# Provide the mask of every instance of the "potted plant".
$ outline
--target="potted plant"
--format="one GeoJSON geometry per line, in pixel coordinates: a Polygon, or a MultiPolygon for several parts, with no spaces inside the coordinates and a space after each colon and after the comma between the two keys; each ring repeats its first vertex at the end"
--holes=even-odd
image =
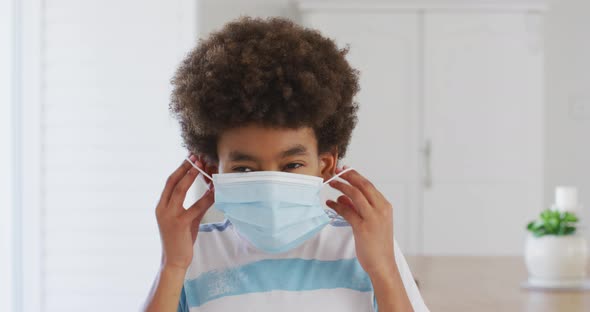
{"type": "Polygon", "coordinates": [[[575,213],[567,211],[552,210],[548,209],[541,213],[539,219],[529,222],[526,228],[530,232],[526,240],[525,255],[525,260],[529,275],[529,284],[533,286],[556,288],[565,287],[581,287],[585,281],[587,258],[587,249],[586,240],[576,232],[576,227],[579,220],[575,213]]]}

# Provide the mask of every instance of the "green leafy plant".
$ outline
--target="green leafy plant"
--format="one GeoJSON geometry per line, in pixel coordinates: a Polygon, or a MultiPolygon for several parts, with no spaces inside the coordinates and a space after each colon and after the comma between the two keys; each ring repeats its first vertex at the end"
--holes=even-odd
{"type": "Polygon", "coordinates": [[[575,223],[578,222],[578,217],[573,213],[546,209],[540,215],[540,219],[528,223],[527,228],[535,237],[540,237],[546,235],[558,235],[556,236],[570,235],[575,233],[576,229],[575,223]]]}

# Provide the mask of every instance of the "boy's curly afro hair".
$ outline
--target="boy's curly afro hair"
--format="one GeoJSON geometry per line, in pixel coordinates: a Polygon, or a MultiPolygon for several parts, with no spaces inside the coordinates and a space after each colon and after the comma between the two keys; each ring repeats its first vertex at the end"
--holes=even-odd
{"type": "Polygon", "coordinates": [[[358,78],[359,72],[351,67],[345,58],[349,47],[339,49],[333,40],[322,36],[318,31],[302,27],[287,19],[274,17],[265,19],[246,17],[239,17],[202,41],[183,60],[171,81],[173,88],[171,97],[170,110],[180,123],[184,145],[191,153],[202,156],[211,161],[217,161],[217,138],[224,130],[254,123],[265,127],[284,128],[310,127],[314,129],[320,153],[336,148],[340,159],[344,157],[356,120],[357,104],[352,98],[359,90],[358,78]]]}

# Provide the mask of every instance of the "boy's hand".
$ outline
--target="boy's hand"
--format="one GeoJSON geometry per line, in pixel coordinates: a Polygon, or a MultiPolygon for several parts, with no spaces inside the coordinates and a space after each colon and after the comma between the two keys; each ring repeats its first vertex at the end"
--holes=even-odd
{"type": "MultiPolygon", "coordinates": [[[[328,199],[327,205],[336,211],[350,223],[352,227],[358,261],[371,278],[387,276],[393,276],[397,270],[395,262],[393,244],[393,207],[380,192],[376,189],[374,185],[355,170],[351,170],[339,176],[350,183],[350,185],[336,180],[329,182],[331,186],[345,194],[338,197],[337,202],[328,199]]],[[[344,169],[336,169],[336,173],[340,173],[344,169]]]]}
{"type": "MultiPolygon", "coordinates": [[[[158,204],[155,210],[162,244],[162,267],[177,268],[186,270],[192,261],[193,255],[193,246],[196,240],[200,222],[205,213],[214,202],[213,189],[208,190],[202,197],[187,209],[184,209],[183,204],[188,190],[195,180],[199,173],[188,161],[184,160],[182,164],[175,172],[171,174],[167,181],[158,204]]],[[[198,167],[203,168],[202,162],[198,161],[196,156],[192,155],[190,158],[198,167]]]]}

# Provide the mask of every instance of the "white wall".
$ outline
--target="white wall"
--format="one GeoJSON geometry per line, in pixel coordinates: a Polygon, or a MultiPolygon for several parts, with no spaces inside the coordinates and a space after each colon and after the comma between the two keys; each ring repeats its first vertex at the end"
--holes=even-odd
{"type": "Polygon", "coordinates": [[[183,56],[196,43],[195,2],[188,0],[103,0],[99,1],[45,0],[42,7],[41,130],[41,265],[41,299],[43,311],[136,311],[145,300],[160,263],[160,243],[154,209],[167,177],[182,162],[184,155],[176,122],[169,115],[170,78],[183,56]]]}
{"type": "MultiPolygon", "coordinates": [[[[553,188],[557,185],[574,185],[579,187],[580,201],[585,205],[583,213],[586,226],[590,225],[590,42],[590,0],[552,0],[546,19],[546,160],[545,179],[546,183],[545,200],[547,206],[553,203],[553,188]]],[[[586,235],[590,239],[590,231],[586,229],[586,235]]]]}
{"type": "Polygon", "coordinates": [[[205,36],[213,30],[219,29],[227,22],[242,15],[246,15],[263,17],[272,16],[281,16],[294,19],[297,19],[296,12],[290,0],[251,0],[247,1],[231,0],[198,0],[198,28],[200,36],[205,36]]]}

